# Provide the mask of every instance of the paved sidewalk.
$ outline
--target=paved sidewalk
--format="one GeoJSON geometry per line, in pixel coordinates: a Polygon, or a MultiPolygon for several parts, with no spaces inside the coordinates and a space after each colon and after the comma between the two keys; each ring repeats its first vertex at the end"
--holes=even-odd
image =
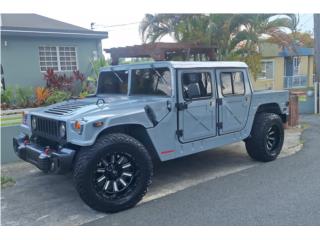
{"type": "MultiPolygon", "coordinates": [[[[42,173],[36,168],[29,164],[22,162],[21,163],[2,165],[2,174],[14,178],[16,182],[14,186],[3,189],[1,199],[2,225],[77,225],[86,223],[107,216],[106,214],[100,213],[91,209],[84,204],[79,197],[73,186],[71,174],[67,175],[46,175],[42,173]]],[[[145,202],[151,201],[204,182],[248,169],[261,164],[253,161],[248,157],[243,143],[239,142],[231,145],[163,163],[156,168],[152,186],[140,205],[142,208],[145,202]]],[[[302,130],[298,128],[286,130],[285,143],[281,157],[290,155],[301,149],[302,145],[300,138],[302,130]]]]}

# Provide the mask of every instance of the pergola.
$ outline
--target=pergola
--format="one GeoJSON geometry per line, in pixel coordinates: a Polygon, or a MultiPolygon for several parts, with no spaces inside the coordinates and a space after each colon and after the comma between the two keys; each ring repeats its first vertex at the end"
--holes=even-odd
{"type": "Polygon", "coordinates": [[[188,60],[192,59],[195,60],[199,60],[216,61],[216,48],[192,43],[168,43],[160,42],[158,43],[153,43],[138,45],[123,47],[104,49],[105,52],[111,54],[112,66],[118,64],[120,58],[151,58],[155,60],[155,61],[172,60],[177,56],[181,58],[181,60],[188,60]]]}

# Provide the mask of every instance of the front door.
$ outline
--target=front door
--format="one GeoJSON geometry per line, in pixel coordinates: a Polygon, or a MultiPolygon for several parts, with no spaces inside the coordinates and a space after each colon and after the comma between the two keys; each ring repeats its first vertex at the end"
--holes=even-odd
{"type": "Polygon", "coordinates": [[[219,87],[220,102],[219,107],[219,134],[224,134],[236,132],[241,130],[244,128],[247,121],[251,99],[251,90],[246,70],[236,69],[220,69],[216,71],[219,87]]]}
{"type": "Polygon", "coordinates": [[[209,70],[181,70],[178,74],[179,103],[178,105],[178,135],[181,142],[188,142],[206,138],[216,136],[216,116],[215,86],[213,79],[213,71],[209,70]]]}

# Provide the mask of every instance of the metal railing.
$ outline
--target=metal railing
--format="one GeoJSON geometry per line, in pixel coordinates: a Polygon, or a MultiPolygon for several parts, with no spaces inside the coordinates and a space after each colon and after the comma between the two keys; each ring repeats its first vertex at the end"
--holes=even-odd
{"type": "Polygon", "coordinates": [[[304,75],[296,75],[292,76],[284,76],[284,87],[285,89],[296,88],[302,88],[307,87],[308,80],[308,76],[304,75]]]}

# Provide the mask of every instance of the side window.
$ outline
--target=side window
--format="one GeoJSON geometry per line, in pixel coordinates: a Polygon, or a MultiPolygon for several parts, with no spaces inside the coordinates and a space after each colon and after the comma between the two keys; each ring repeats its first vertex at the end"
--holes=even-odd
{"type": "Polygon", "coordinates": [[[232,87],[232,74],[230,73],[221,73],[221,78],[222,94],[224,95],[228,95],[233,94],[232,87]]]}
{"type": "Polygon", "coordinates": [[[244,79],[243,72],[225,72],[220,74],[221,82],[222,94],[225,96],[240,95],[244,95],[245,93],[244,79]]]}
{"type": "Polygon", "coordinates": [[[245,92],[244,81],[243,77],[243,73],[241,72],[234,72],[233,74],[233,78],[234,94],[237,95],[243,95],[245,92]]]}
{"type": "Polygon", "coordinates": [[[211,76],[209,72],[190,72],[188,73],[183,73],[182,76],[182,80],[183,96],[185,100],[192,100],[204,98],[208,98],[212,96],[212,85],[211,76]]]}

